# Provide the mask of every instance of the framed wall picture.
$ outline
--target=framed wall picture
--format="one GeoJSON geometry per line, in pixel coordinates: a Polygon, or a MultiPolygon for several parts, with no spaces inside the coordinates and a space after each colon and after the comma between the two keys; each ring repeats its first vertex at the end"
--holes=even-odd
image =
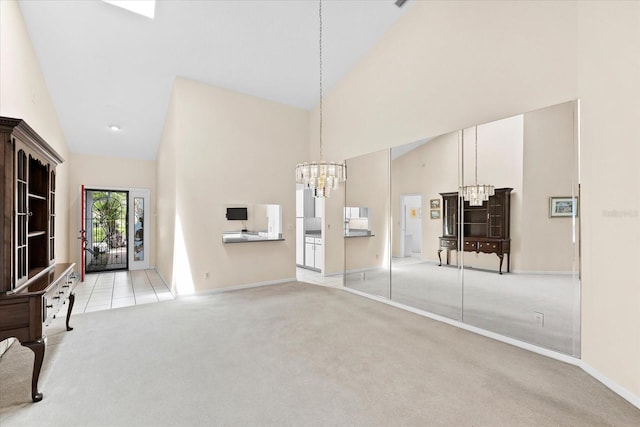
{"type": "Polygon", "coordinates": [[[440,219],[440,210],[438,209],[431,209],[430,212],[430,218],[433,219],[440,219]]]}
{"type": "Polygon", "coordinates": [[[430,202],[430,208],[433,209],[439,209],[440,207],[440,199],[431,199],[430,202]]]}
{"type": "Polygon", "coordinates": [[[577,197],[549,197],[549,218],[560,217],[568,217],[577,216],[578,212],[578,201],[577,197]]]}

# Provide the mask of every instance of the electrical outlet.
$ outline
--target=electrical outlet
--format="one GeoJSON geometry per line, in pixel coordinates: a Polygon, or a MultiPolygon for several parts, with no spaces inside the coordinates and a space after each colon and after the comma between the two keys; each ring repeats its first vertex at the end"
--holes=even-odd
{"type": "Polygon", "coordinates": [[[537,325],[541,327],[544,327],[544,314],[539,312],[535,312],[535,320],[537,325]]]}

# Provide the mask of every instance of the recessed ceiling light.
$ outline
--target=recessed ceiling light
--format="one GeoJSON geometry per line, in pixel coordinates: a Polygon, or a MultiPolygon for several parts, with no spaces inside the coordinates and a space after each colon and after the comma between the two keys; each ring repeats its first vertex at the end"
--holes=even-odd
{"type": "Polygon", "coordinates": [[[155,10],[155,0],[138,0],[134,1],[130,0],[102,0],[106,3],[125,9],[129,11],[149,18],[154,20],[155,10]]]}
{"type": "Polygon", "coordinates": [[[109,129],[115,132],[120,131],[120,126],[113,124],[111,125],[109,125],[109,129]]]}

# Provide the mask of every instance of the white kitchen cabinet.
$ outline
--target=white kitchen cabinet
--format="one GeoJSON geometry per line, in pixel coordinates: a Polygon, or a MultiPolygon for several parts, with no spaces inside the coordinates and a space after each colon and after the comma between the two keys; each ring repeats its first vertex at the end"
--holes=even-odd
{"type": "Polygon", "coordinates": [[[322,270],[323,266],[324,255],[322,245],[322,238],[310,237],[306,236],[305,239],[305,246],[304,263],[305,267],[312,269],[318,270],[322,270]]]}
{"type": "Polygon", "coordinates": [[[305,267],[311,268],[315,268],[315,244],[305,243],[305,267]]]}
{"type": "Polygon", "coordinates": [[[314,249],[314,268],[320,270],[324,269],[323,268],[324,258],[324,253],[322,245],[322,239],[320,238],[315,238],[314,249]]]}

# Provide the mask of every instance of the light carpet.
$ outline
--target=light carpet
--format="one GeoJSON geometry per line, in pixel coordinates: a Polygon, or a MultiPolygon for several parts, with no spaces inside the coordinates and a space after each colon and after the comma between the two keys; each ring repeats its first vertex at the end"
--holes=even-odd
{"type": "Polygon", "coordinates": [[[31,352],[15,344],[0,362],[0,426],[23,426],[381,426],[640,426],[640,411],[576,367],[337,289],[294,282],[77,315],[72,317],[73,332],[63,332],[59,318],[49,329],[50,341],[39,385],[45,399],[33,405],[30,401],[31,352]]]}
{"type": "Polygon", "coordinates": [[[465,270],[463,282],[458,269],[438,265],[431,262],[417,262],[409,263],[397,262],[395,258],[391,269],[377,269],[364,272],[347,274],[346,287],[386,298],[390,295],[393,301],[469,324],[490,331],[569,355],[579,356],[580,342],[580,285],[578,279],[568,274],[553,274],[497,273],[469,268],[465,270]],[[536,313],[542,313],[544,320],[542,326],[537,322],[536,313]]]}

